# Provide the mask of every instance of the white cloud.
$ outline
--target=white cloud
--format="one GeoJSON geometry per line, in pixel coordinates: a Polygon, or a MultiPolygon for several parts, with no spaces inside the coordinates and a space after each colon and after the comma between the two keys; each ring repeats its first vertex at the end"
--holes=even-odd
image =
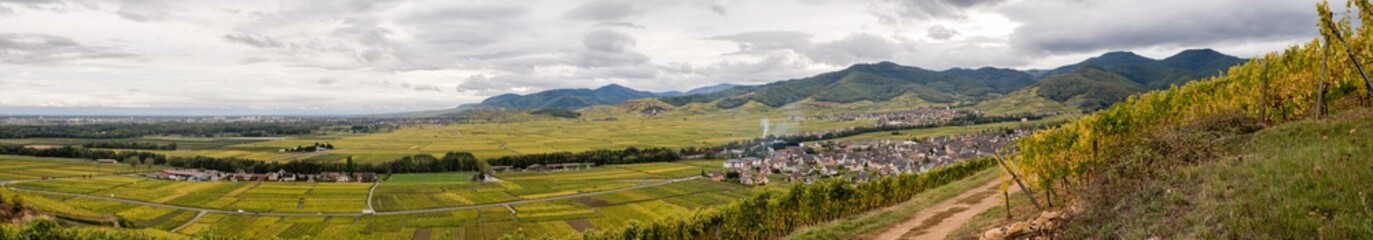
{"type": "Polygon", "coordinates": [[[356,0],[322,1],[245,0],[241,1],[148,1],[27,0],[0,2],[0,85],[0,112],[38,107],[96,108],[261,109],[272,112],[329,113],[383,112],[447,108],[507,92],[526,93],[555,88],[590,88],[612,83],[653,91],[680,90],[725,82],[758,83],[804,77],[857,63],[888,61],[934,69],[954,67],[1044,67],[1073,62],[1102,51],[1131,50],[1154,56],[1192,47],[1211,47],[1248,57],[1314,37],[1312,5],[1306,1],[1266,0],[1261,1],[987,0],[812,0],[788,2],[723,0],[705,1],[664,0],[396,1],[356,0]]]}

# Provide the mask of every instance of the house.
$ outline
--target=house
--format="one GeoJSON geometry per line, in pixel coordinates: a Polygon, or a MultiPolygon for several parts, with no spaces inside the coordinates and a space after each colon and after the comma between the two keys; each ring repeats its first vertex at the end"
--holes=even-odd
{"type": "Polygon", "coordinates": [[[547,170],[547,169],[544,165],[536,163],[527,166],[524,168],[528,171],[540,171],[547,170]]]}
{"type": "Polygon", "coordinates": [[[861,182],[866,182],[870,180],[871,176],[866,170],[861,170],[856,178],[856,181],[861,182]]]}
{"type": "Polygon", "coordinates": [[[353,179],[359,182],[376,182],[377,180],[377,174],[376,174],[372,172],[364,172],[360,173],[354,173],[353,175],[353,179]]]}
{"type": "Polygon", "coordinates": [[[705,176],[709,177],[712,181],[720,182],[725,180],[726,178],[726,174],[719,172],[710,172],[705,176]]]}
{"type": "Polygon", "coordinates": [[[740,178],[739,177],[740,181],[741,184],[751,186],[757,184],[753,181],[756,179],[752,176],[754,175],[748,171],[741,171],[739,172],[740,178]]]}
{"type": "Polygon", "coordinates": [[[347,182],[351,181],[350,177],[346,173],[338,172],[324,172],[320,174],[318,181],[335,182],[347,182]]]}
{"type": "Polygon", "coordinates": [[[118,160],[114,159],[99,159],[95,161],[98,163],[96,164],[118,164],[119,162],[118,160]]]}
{"type": "Polygon", "coordinates": [[[723,168],[728,169],[734,170],[743,168],[744,164],[742,160],[740,159],[727,159],[729,160],[725,160],[723,164],[723,168]]]}
{"type": "Polygon", "coordinates": [[[284,174],[279,174],[278,179],[278,181],[297,181],[297,177],[298,175],[294,173],[282,173],[284,174]]]}
{"type": "Polygon", "coordinates": [[[180,181],[184,180],[205,181],[210,180],[210,174],[205,172],[192,170],[177,170],[169,169],[167,170],[163,170],[161,174],[161,178],[176,180],[180,181]]]}
{"type": "Polygon", "coordinates": [[[770,180],[767,176],[769,176],[765,173],[760,173],[762,174],[756,174],[753,176],[754,178],[753,182],[758,185],[765,185],[769,184],[770,180]]]}
{"type": "Polygon", "coordinates": [[[838,172],[837,167],[830,165],[826,165],[821,168],[820,173],[821,174],[827,176],[832,176],[838,174],[838,172]]]}
{"type": "Polygon", "coordinates": [[[502,172],[511,170],[512,168],[511,166],[503,165],[500,165],[496,166],[492,166],[490,167],[491,171],[498,172],[502,172]]]}

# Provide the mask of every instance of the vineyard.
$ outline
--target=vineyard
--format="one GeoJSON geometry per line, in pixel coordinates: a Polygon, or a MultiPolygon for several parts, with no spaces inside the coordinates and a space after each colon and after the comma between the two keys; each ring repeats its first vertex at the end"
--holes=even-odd
{"type": "Polygon", "coordinates": [[[669,218],[648,222],[631,222],[625,227],[586,232],[581,237],[586,239],[770,239],[788,235],[797,228],[821,223],[859,213],[903,202],[926,190],[968,177],[982,170],[994,166],[995,162],[988,159],[982,159],[941,167],[926,173],[894,176],[868,182],[855,183],[847,179],[838,178],[811,185],[793,185],[787,190],[760,191],[751,196],[720,207],[675,215],[669,218]]]}
{"type": "Polygon", "coordinates": [[[275,183],[245,182],[182,182],[123,176],[82,179],[63,179],[59,180],[21,183],[14,185],[20,188],[113,197],[139,201],[228,210],[291,212],[341,212],[352,213],[359,212],[367,206],[365,202],[370,184],[358,183],[275,183]]]}
{"type": "MultiPolygon", "coordinates": [[[[1347,239],[1366,238],[1369,221],[1347,220],[1367,217],[1363,193],[1353,194],[1350,184],[1361,183],[1348,175],[1326,175],[1322,166],[1342,165],[1356,154],[1359,142],[1296,155],[1270,153],[1278,149],[1311,145],[1344,145],[1339,142],[1326,142],[1330,135],[1318,138],[1295,134],[1274,139],[1267,128],[1285,129],[1292,125],[1318,125],[1362,114],[1373,102],[1373,85],[1365,62],[1373,59],[1373,6],[1366,0],[1352,0],[1344,17],[1336,20],[1327,3],[1317,3],[1320,37],[1300,46],[1265,55],[1229,69],[1225,75],[1134,96],[1125,101],[1052,130],[1041,132],[1018,140],[1011,162],[1046,200],[1080,199],[1087,207],[1081,225],[1067,230],[1075,235],[1125,239],[1166,236],[1172,232],[1181,236],[1208,238],[1286,238],[1317,235],[1347,239]],[[1264,209],[1263,214],[1235,214],[1236,205],[1264,209]],[[1281,141],[1289,144],[1257,147],[1266,141],[1281,141]],[[1289,139],[1305,138],[1320,142],[1291,143],[1289,139]],[[1212,225],[1208,228],[1188,228],[1188,223],[1212,225]],[[1169,215],[1169,221],[1158,222],[1159,214],[1169,215]],[[1283,178],[1279,181],[1258,182],[1270,178],[1283,178]],[[1319,200],[1299,200],[1319,196],[1319,200]],[[1234,175],[1251,175],[1243,179],[1234,175]],[[1148,229],[1169,229],[1163,232],[1148,229]]],[[[1350,135],[1359,134],[1351,127],[1340,129],[1350,135]]]]}
{"type": "Polygon", "coordinates": [[[101,165],[91,161],[68,159],[34,157],[7,155],[0,155],[0,181],[21,180],[34,180],[46,178],[112,174],[117,173],[125,173],[134,171],[128,164],[109,164],[101,165]]]}
{"type": "MultiPolygon", "coordinates": [[[[1271,53],[1231,69],[1225,75],[1131,97],[1126,101],[1094,114],[1070,122],[1056,129],[1041,132],[1018,141],[1017,166],[1042,188],[1050,188],[1055,181],[1092,175],[1106,166],[1123,163],[1118,161],[1133,153],[1132,146],[1146,145],[1146,134],[1174,127],[1224,116],[1236,116],[1255,119],[1266,124],[1280,124],[1368,106],[1373,97],[1369,90],[1373,85],[1357,62],[1373,59],[1373,28],[1366,24],[1353,31],[1350,18],[1334,20],[1327,4],[1321,3],[1318,8],[1321,19],[1320,29],[1323,37],[1299,47],[1295,46],[1280,53],[1271,53]]],[[[1356,0],[1359,20],[1364,23],[1373,23],[1373,6],[1366,0],[1356,0]]]]}
{"type": "MultiPolygon", "coordinates": [[[[386,239],[496,239],[511,233],[523,232],[532,237],[559,237],[573,235],[583,230],[622,227],[635,221],[646,222],[662,219],[675,214],[684,214],[723,204],[748,195],[752,190],[729,184],[700,180],[675,183],[609,194],[565,200],[519,204],[442,212],[404,215],[347,217],[276,217],[211,214],[177,232],[192,235],[202,234],[251,238],[355,238],[386,239]]],[[[397,180],[414,182],[423,179],[453,179],[431,174],[397,177],[397,180]]]]}
{"type": "Polygon", "coordinates": [[[424,209],[472,205],[547,198],[581,193],[596,192],[626,188],[638,185],[643,181],[655,181],[695,176],[703,171],[717,169],[722,161],[714,160],[701,160],[664,163],[656,163],[613,165],[581,170],[540,172],[536,171],[497,173],[496,177],[502,180],[498,182],[479,183],[471,181],[472,174],[465,172],[445,173],[399,174],[393,176],[378,187],[374,201],[374,207],[379,211],[424,209]]]}

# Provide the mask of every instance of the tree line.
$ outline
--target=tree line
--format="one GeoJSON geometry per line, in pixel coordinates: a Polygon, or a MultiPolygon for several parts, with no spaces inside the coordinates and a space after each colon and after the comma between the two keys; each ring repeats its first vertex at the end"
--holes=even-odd
{"type": "Polygon", "coordinates": [[[173,143],[165,144],[165,145],[153,143],[128,141],[99,141],[97,142],[90,142],[82,144],[83,147],[88,148],[102,148],[125,149],[159,150],[177,150],[177,144],[173,143]]]}
{"type": "Polygon", "coordinates": [[[623,164],[676,161],[681,159],[681,154],[676,150],[668,148],[646,148],[628,147],[621,150],[593,150],[574,153],[570,152],[560,152],[499,157],[485,160],[489,164],[495,166],[510,166],[518,168],[525,168],[534,164],[567,163],[593,163],[597,165],[623,164]]]}
{"type": "Polygon", "coordinates": [[[284,162],[274,162],[237,158],[219,158],[199,156],[169,156],[157,153],[137,151],[114,151],[84,148],[77,148],[69,146],[39,149],[26,147],[22,145],[0,144],[0,154],[45,157],[89,159],[87,160],[105,159],[130,160],[144,164],[164,165],[169,167],[214,170],[225,172],[235,172],[240,170],[251,173],[263,173],[284,170],[288,172],[310,174],[333,171],[344,172],[416,173],[425,172],[478,171],[483,163],[470,153],[464,152],[449,152],[439,157],[428,154],[419,154],[403,157],[392,161],[379,163],[355,163],[350,156],[347,160],[329,162],[313,160],[295,160],[284,162]]]}

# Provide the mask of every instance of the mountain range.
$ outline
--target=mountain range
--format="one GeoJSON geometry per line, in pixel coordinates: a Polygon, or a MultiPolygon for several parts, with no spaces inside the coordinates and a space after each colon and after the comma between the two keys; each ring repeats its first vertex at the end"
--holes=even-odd
{"type": "Polygon", "coordinates": [[[1010,97],[1044,99],[1073,106],[1085,110],[1099,109],[1136,93],[1163,88],[1218,74],[1246,60],[1207,49],[1185,50],[1160,61],[1128,52],[1111,52],[1073,64],[1046,70],[1019,70],[987,67],[975,69],[956,68],[938,71],[886,62],[853,65],[844,69],[804,78],[785,80],[754,86],[724,84],[693,89],[685,92],[667,92],[657,93],[637,90],[614,84],[595,89],[556,89],[526,95],[506,94],[489,98],[474,106],[522,109],[577,109],[591,106],[620,104],[632,99],[653,98],[678,106],[695,103],[708,104],[725,109],[739,107],[752,101],[775,108],[801,101],[848,103],[863,101],[882,102],[906,94],[932,103],[987,102],[1010,97]]]}

